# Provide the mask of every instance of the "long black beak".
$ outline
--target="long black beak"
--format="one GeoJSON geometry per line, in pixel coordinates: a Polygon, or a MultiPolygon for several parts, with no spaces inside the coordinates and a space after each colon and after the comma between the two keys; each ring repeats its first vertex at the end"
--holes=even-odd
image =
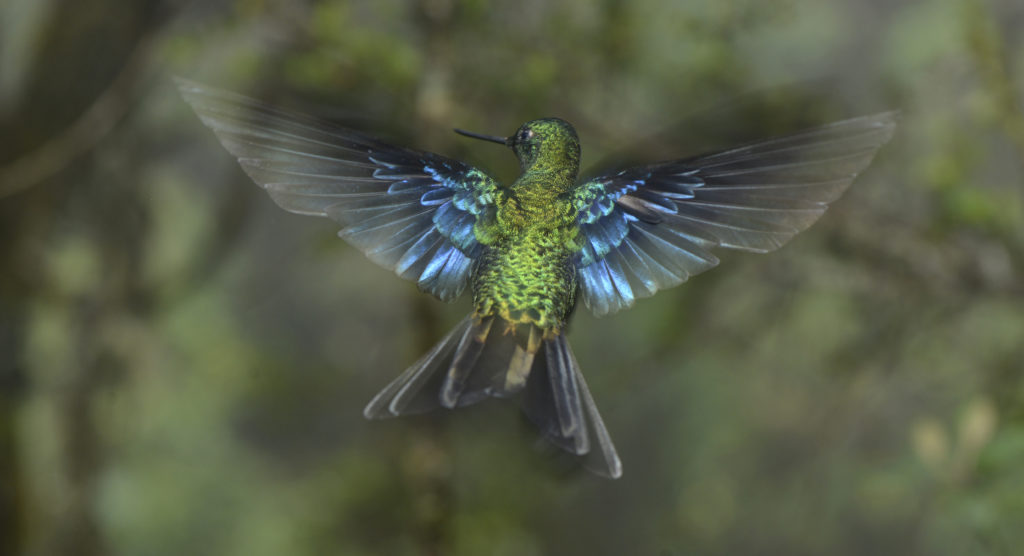
{"type": "Polygon", "coordinates": [[[456,128],[454,131],[459,134],[469,137],[488,141],[502,144],[508,146],[512,145],[510,138],[476,133],[456,128]]]}

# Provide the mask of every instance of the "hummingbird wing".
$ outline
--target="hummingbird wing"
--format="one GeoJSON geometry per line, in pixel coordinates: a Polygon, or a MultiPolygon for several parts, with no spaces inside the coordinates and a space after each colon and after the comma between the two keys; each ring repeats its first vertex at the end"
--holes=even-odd
{"type": "Polygon", "coordinates": [[[718,265],[719,260],[711,251],[720,247],[763,253],[777,249],[823,214],[829,203],[837,199],[892,135],[898,114],[893,111],[842,121],[790,135],[701,156],[628,169],[591,179],[577,187],[574,200],[578,212],[578,222],[585,240],[576,265],[584,303],[599,317],[632,306],[634,300],[686,281],[688,277],[718,265]]]}
{"type": "Polygon", "coordinates": [[[244,171],[284,209],[295,213],[329,217],[343,226],[338,235],[362,250],[370,259],[407,279],[416,281],[420,289],[447,301],[455,300],[465,289],[474,257],[480,252],[473,230],[478,215],[492,206],[500,188],[498,182],[482,171],[460,161],[427,152],[401,148],[324,121],[285,112],[246,97],[177,78],[181,94],[229,152],[237,157],[244,171]]]}

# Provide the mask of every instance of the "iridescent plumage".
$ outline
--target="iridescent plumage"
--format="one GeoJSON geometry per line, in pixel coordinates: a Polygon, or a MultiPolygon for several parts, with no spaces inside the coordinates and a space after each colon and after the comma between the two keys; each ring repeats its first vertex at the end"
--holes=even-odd
{"type": "Polygon", "coordinates": [[[401,148],[329,123],[281,111],[241,96],[179,79],[183,96],[257,184],[265,188],[278,205],[292,212],[330,217],[341,225],[340,235],[376,262],[447,302],[472,288],[474,312],[369,403],[364,415],[377,418],[466,405],[491,397],[521,396],[523,410],[548,441],[582,458],[586,467],[609,477],[621,476],[621,464],[565,337],[565,326],[578,298],[598,316],[611,313],[719,264],[712,250],[721,247],[757,252],[773,251],[815,221],[855,178],[892,134],[896,114],[885,113],[853,119],[717,153],[628,169],[579,182],[580,145],[573,126],[556,117],[528,122],[508,139],[485,137],[512,146],[523,168],[520,177],[507,187],[477,168],[433,153],[401,148]]]}

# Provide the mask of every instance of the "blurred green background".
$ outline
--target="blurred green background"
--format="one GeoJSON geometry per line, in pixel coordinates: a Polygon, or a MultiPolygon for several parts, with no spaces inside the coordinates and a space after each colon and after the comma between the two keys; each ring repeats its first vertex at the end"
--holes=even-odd
{"type": "Polygon", "coordinates": [[[229,0],[182,2],[146,0],[8,0],[0,4],[0,541],[0,555],[450,555],[1021,554],[1024,529],[1024,4],[1013,0],[823,1],[687,0],[520,1],[454,0],[229,0]],[[771,255],[726,254],[722,266],[609,319],[578,310],[570,338],[624,462],[625,476],[614,482],[588,476],[543,450],[512,404],[494,401],[446,415],[372,423],[361,418],[362,405],[469,311],[465,300],[450,306],[429,298],[334,237],[333,223],[284,213],[253,185],[174,91],[171,75],[181,75],[373,131],[396,141],[464,158],[510,180],[517,169],[511,152],[452,135],[451,126],[508,135],[525,119],[557,115],[578,125],[587,164],[676,157],[879,110],[900,108],[904,116],[893,141],[817,225],[771,255]]]}

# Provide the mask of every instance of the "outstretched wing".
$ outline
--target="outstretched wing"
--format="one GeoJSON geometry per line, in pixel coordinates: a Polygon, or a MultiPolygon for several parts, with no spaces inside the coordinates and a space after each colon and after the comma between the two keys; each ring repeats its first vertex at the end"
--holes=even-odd
{"type": "Polygon", "coordinates": [[[418,284],[419,288],[447,301],[457,298],[465,289],[473,259],[480,250],[472,229],[478,216],[492,207],[500,190],[497,182],[485,173],[462,162],[431,153],[395,147],[375,139],[329,123],[281,111],[251,99],[184,80],[176,80],[184,98],[256,183],[263,187],[280,207],[295,213],[329,217],[343,226],[339,235],[363,251],[373,261],[418,284]]]}
{"type": "Polygon", "coordinates": [[[814,222],[868,164],[878,149],[891,138],[897,114],[889,112],[839,122],[791,135],[699,157],[635,168],[595,178],[579,186],[574,197],[584,243],[577,265],[584,303],[598,316],[630,307],[636,299],[653,295],[656,291],[682,283],[690,276],[716,266],[719,261],[712,252],[717,246],[762,253],[774,250],[814,222]]]}

